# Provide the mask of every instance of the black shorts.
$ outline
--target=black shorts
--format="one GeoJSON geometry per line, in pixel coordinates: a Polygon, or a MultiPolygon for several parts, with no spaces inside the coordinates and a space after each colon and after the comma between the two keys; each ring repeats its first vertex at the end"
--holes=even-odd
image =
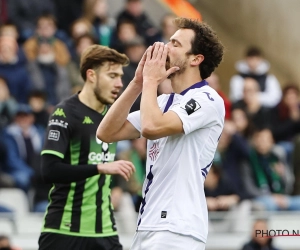
{"type": "Polygon", "coordinates": [[[54,233],[41,233],[38,243],[39,245],[39,250],[97,250],[122,250],[123,248],[119,241],[118,236],[100,237],[86,237],[72,236],[54,233]]]}

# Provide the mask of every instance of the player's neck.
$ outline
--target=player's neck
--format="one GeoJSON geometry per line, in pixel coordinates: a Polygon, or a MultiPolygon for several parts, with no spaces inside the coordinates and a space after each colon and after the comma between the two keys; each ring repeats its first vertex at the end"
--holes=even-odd
{"type": "Polygon", "coordinates": [[[176,74],[171,78],[171,82],[172,86],[174,92],[179,94],[180,93],[191,86],[198,82],[202,81],[202,80],[199,74],[199,71],[190,71],[186,70],[184,73],[180,74],[176,74]]]}
{"type": "Polygon", "coordinates": [[[82,90],[79,94],[78,97],[81,102],[90,108],[100,113],[104,111],[106,105],[100,102],[96,97],[92,89],[93,88],[88,88],[85,84],[82,90]]]}

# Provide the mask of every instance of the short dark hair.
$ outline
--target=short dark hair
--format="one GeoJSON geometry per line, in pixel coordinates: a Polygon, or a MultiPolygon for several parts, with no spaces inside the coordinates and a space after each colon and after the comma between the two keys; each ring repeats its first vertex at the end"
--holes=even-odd
{"type": "Polygon", "coordinates": [[[200,54],[204,55],[204,60],[199,66],[200,74],[202,79],[205,79],[211,75],[211,74],[220,63],[222,61],[224,52],[224,47],[219,39],[216,34],[208,24],[196,20],[185,18],[180,17],[175,19],[175,23],[179,29],[190,29],[194,31],[195,35],[194,39],[191,42],[192,47],[190,53],[195,55],[200,54]]]}
{"type": "Polygon", "coordinates": [[[246,52],[245,56],[246,54],[246,57],[260,57],[262,56],[262,52],[258,47],[254,46],[251,46],[247,48],[246,52]]]}
{"type": "Polygon", "coordinates": [[[81,40],[85,38],[89,39],[92,43],[93,44],[97,44],[96,39],[92,34],[87,33],[82,35],[81,35],[75,39],[74,44],[75,42],[75,47],[76,47],[80,44],[81,40]]]}
{"type": "Polygon", "coordinates": [[[56,27],[57,25],[57,21],[55,16],[49,13],[45,12],[43,13],[39,16],[38,16],[36,20],[36,24],[38,24],[40,20],[45,19],[50,20],[48,21],[52,21],[52,22],[56,27]]]}
{"type": "Polygon", "coordinates": [[[86,80],[86,72],[88,69],[92,69],[96,70],[106,62],[109,62],[119,64],[125,66],[129,64],[129,58],[124,54],[122,54],[113,49],[109,48],[105,46],[94,44],[96,45],[90,45],[82,54],[80,64],[80,72],[82,77],[85,82],[86,80]]]}

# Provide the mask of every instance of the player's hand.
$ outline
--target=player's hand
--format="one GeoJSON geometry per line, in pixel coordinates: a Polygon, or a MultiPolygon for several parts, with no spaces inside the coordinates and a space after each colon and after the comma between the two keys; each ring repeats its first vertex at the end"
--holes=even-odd
{"type": "Polygon", "coordinates": [[[118,174],[122,176],[126,181],[128,181],[131,175],[135,172],[135,168],[133,164],[131,162],[123,160],[118,160],[120,161],[109,162],[111,163],[99,164],[97,165],[98,171],[101,174],[117,175],[118,174]]]}
{"type": "Polygon", "coordinates": [[[136,83],[136,84],[141,86],[142,88],[143,80],[143,70],[146,60],[147,51],[150,49],[148,48],[144,53],[139,63],[135,72],[135,75],[132,81],[136,83]]]}
{"type": "Polygon", "coordinates": [[[158,42],[148,48],[146,52],[146,60],[144,65],[143,74],[144,82],[146,79],[152,82],[153,80],[158,85],[162,82],[170,75],[180,69],[178,68],[180,67],[173,67],[167,70],[166,69],[166,62],[169,49],[168,48],[165,44],[161,42],[158,42]]]}

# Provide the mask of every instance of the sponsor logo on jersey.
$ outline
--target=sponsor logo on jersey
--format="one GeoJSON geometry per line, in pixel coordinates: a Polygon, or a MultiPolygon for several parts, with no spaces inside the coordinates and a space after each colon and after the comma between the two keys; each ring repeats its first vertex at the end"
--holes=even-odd
{"type": "Polygon", "coordinates": [[[166,218],[167,216],[167,211],[161,211],[161,218],[166,218]]]}
{"type": "Polygon", "coordinates": [[[94,124],[94,123],[91,119],[90,117],[86,116],[85,116],[82,124],[94,124]]]}
{"type": "Polygon", "coordinates": [[[186,109],[187,114],[190,115],[201,108],[200,104],[196,101],[196,100],[192,99],[190,100],[186,103],[184,107],[182,107],[185,111],[186,109]]]}
{"type": "Polygon", "coordinates": [[[69,127],[68,126],[68,123],[62,120],[54,119],[50,119],[52,120],[49,120],[48,126],[59,126],[65,128],[69,127]]]}
{"type": "Polygon", "coordinates": [[[88,158],[89,156],[89,161],[93,163],[91,164],[97,164],[105,162],[109,162],[114,161],[115,155],[115,154],[109,152],[105,153],[104,152],[98,153],[94,152],[90,152],[88,158]]]}
{"type": "Polygon", "coordinates": [[[157,157],[157,156],[159,153],[159,144],[160,143],[157,142],[153,143],[153,144],[149,150],[149,156],[152,161],[155,161],[157,157]]]}
{"type": "Polygon", "coordinates": [[[51,115],[54,116],[61,116],[66,118],[66,116],[63,109],[61,108],[57,108],[53,114],[51,115]]]}
{"type": "Polygon", "coordinates": [[[48,140],[51,140],[58,141],[60,137],[60,131],[54,130],[50,130],[48,134],[48,140]]]}

